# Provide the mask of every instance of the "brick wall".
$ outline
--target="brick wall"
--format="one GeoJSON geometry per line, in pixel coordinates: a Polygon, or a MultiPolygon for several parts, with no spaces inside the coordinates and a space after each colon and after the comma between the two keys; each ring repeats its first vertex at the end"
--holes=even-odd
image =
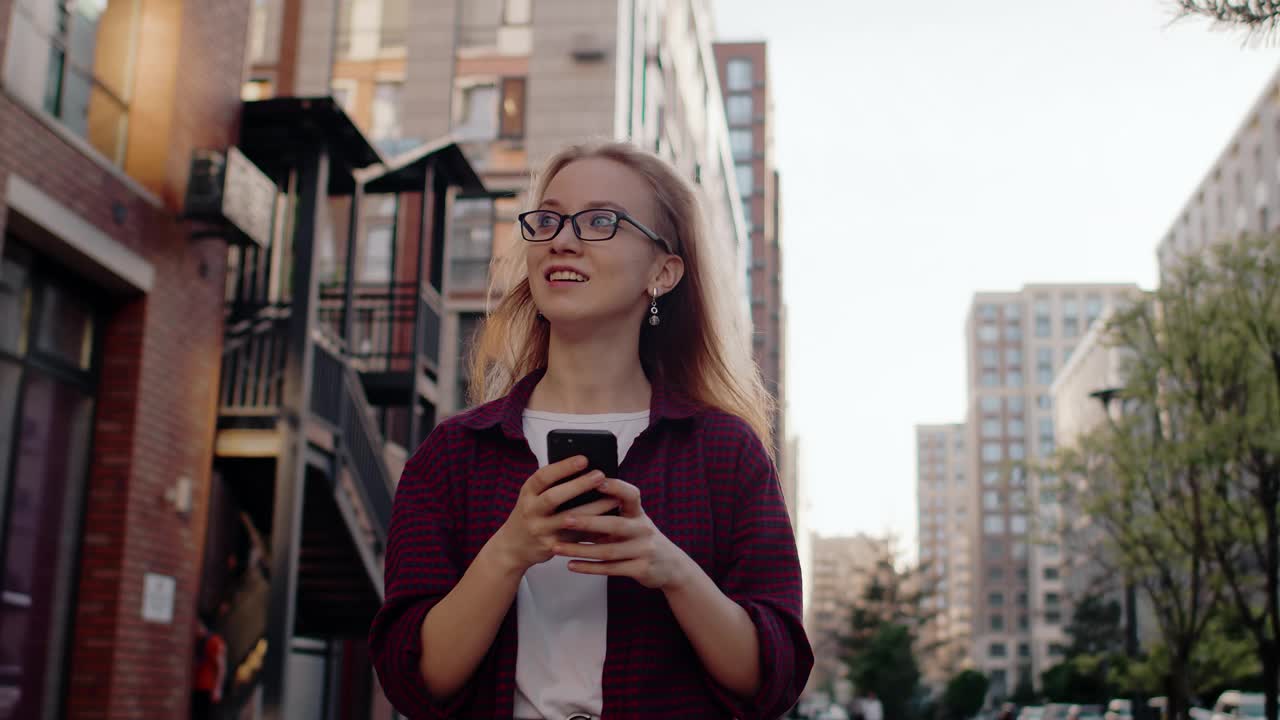
{"type": "MultiPolygon", "coordinates": [[[[186,228],[176,221],[192,148],[228,146],[234,140],[249,1],[201,2],[188,0],[175,18],[181,35],[170,137],[154,139],[170,148],[164,171],[168,177],[156,198],[139,192],[6,93],[0,91],[0,193],[14,172],[155,266],[155,285],[147,296],[117,298],[108,312],[84,521],[66,707],[69,718],[181,718],[187,716],[195,605],[205,525],[222,331],[222,293],[226,248],[220,240],[190,241],[186,228]],[[172,625],[149,624],[141,620],[143,577],[148,571],[176,577],[178,591],[172,625]],[[165,492],[184,474],[195,482],[195,505],[189,516],[180,516],[164,499],[165,492]]],[[[14,1],[0,0],[0,58],[14,1]]]]}

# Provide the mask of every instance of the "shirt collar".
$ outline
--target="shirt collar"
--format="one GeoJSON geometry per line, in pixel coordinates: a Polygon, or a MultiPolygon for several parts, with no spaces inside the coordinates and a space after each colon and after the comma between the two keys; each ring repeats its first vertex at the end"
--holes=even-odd
{"type": "MultiPolygon", "coordinates": [[[[545,367],[530,373],[516,383],[508,394],[504,397],[476,408],[460,417],[460,425],[473,430],[484,430],[499,426],[507,437],[514,439],[524,439],[523,428],[523,414],[535,387],[545,374],[545,367]]],[[[699,404],[658,380],[650,378],[651,392],[650,423],[655,424],[662,420],[683,420],[695,416],[702,408],[699,404]]]]}

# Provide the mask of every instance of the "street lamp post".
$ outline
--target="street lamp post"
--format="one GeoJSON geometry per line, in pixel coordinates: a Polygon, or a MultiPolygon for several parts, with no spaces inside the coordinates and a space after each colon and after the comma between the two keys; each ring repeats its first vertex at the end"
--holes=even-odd
{"type": "MultiPolygon", "coordinates": [[[[1136,586],[1127,570],[1124,575],[1123,597],[1125,622],[1125,653],[1130,662],[1137,661],[1139,645],[1136,593],[1136,586]]],[[[1117,399],[1121,400],[1120,413],[1124,413],[1122,388],[1110,387],[1089,393],[1090,397],[1098,401],[1102,406],[1106,420],[1113,430],[1117,429],[1116,421],[1111,412],[1111,404],[1117,399]]],[[[1136,692],[1132,701],[1133,705],[1131,711],[1135,718],[1144,710],[1139,706],[1136,692]]]]}

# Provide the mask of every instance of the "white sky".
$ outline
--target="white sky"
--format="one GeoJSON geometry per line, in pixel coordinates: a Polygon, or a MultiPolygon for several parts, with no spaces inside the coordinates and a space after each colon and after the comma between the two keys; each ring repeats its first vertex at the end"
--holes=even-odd
{"type": "Polygon", "coordinates": [[[824,534],[892,530],[914,551],[915,518],[914,424],[963,421],[965,399],[964,318],[974,291],[1016,289],[1029,282],[1135,282],[1154,285],[1156,245],[1280,63],[1278,50],[1247,47],[1242,33],[1215,31],[1197,19],[1171,24],[1164,0],[876,0],[715,0],[717,37],[724,40],[767,40],[775,106],[777,162],[782,176],[784,291],[790,315],[788,380],[791,430],[801,438],[800,472],[809,500],[810,527],[824,534]]]}

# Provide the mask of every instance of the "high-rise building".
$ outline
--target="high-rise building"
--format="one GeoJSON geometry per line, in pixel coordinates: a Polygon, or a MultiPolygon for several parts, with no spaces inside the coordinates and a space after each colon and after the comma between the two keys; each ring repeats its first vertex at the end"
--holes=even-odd
{"type": "Polygon", "coordinates": [[[1191,195],[1160,242],[1157,253],[1162,273],[1168,271],[1181,256],[1202,252],[1212,244],[1237,237],[1244,233],[1274,232],[1280,225],[1280,70],[1267,83],[1233,135],[1191,195]]]}
{"type": "Polygon", "coordinates": [[[962,424],[916,426],[918,527],[918,554],[923,580],[931,591],[926,609],[930,618],[920,636],[922,646],[933,649],[922,658],[923,671],[928,682],[938,688],[957,671],[967,666],[970,657],[971,587],[970,555],[973,523],[977,515],[974,506],[974,478],[969,474],[966,425],[962,424]]]}
{"type": "MultiPolygon", "coordinates": [[[[386,155],[423,141],[448,135],[461,142],[488,190],[480,196],[461,194],[451,199],[438,406],[444,415],[466,407],[466,370],[472,336],[492,296],[489,267],[511,246],[515,216],[523,206],[530,173],[562,145],[592,139],[626,139],[667,157],[700,188],[720,260],[738,269],[744,342],[750,313],[745,284],[750,252],[746,214],[735,170],[712,46],[711,4],[708,0],[583,2],[575,0],[339,0],[335,3],[303,0],[258,0],[252,37],[258,38],[246,92],[333,95],[386,155]]],[[[367,211],[365,253],[387,253],[396,210],[389,207],[367,211]]]]}
{"type": "Polygon", "coordinates": [[[877,562],[885,553],[884,542],[859,533],[853,536],[826,537],[818,535],[812,536],[813,571],[811,596],[805,619],[806,630],[815,654],[815,663],[810,682],[810,687],[823,688],[846,678],[847,672],[841,659],[841,639],[851,631],[851,609],[861,598],[877,562]]]}
{"type": "Polygon", "coordinates": [[[1042,516],[1046,526],[1057,526],[1059,507],[1051,490],[1042,493],[1035,473],[1026,472],[1027,462],[1050,455],[1056,446],[1053,411],[1049,389],[1057,372],[1068,360],[1083,335],[1104,311],[1138,289],[1130,284],[1065,284],[1061,285],[1029,285],[1017,292],[979,293],[974,298],[967,322],[968,372],[967,475],[973,478],[972,575],[972,656],[975,666],[990,676],[992,697],[1007,697],[1021,684],[1033,685],[1063,655],[1068,617],[1061,572],[1062,548],[1035,535],[1042,516]]]}
{"type": "MultiPolygon", "coordinates": [[[[750,247],[750,260],[746,278],[751,310],[753,351],[767,387],[777,402],[774,420],[775,445],[779,458],[786,454],[785,331],[785,308],[783,303],[779,211],[779,174],[775,164],[773,102],[769,80],[767,46],[764,42],[715,43],[714,48],[738,187],[741,193],[750,247]]],[[[795,523],[795,487],[786,488],[795,523]]]]}

